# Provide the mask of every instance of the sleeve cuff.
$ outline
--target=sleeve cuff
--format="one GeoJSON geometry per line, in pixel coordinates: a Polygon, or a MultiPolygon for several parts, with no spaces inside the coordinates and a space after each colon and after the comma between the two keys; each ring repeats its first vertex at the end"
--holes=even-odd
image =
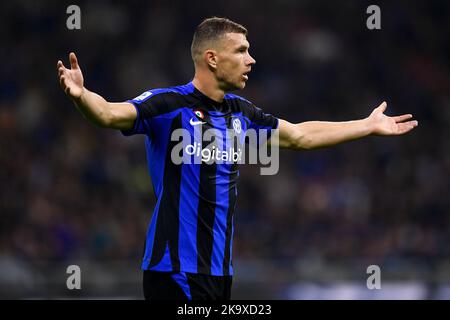
{"type": "Polygon", "coordinates": [[[140,112],[138,107],[133,100],[127,100],[126,102],[130,103],[135,107],[137,115],[133,125],[133,128],[126,130],[121,130],[121,133],[125,136],[130,136],[135,134],[138,133],[138,128],[140,120],[140,112]]]}

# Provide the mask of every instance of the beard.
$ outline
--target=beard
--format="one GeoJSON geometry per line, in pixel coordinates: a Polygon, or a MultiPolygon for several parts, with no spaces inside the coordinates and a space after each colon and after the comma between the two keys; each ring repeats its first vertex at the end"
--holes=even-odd
{"type": "Polygon", "coordinates": [[[243,89],[245,86],[245,81],[241,80],[242,75],[236,76],[232,76],[228,74],[220,73],[217,74],[217,78],[220,88],[225,92],[227,92],[239,90],[243,89]]]}

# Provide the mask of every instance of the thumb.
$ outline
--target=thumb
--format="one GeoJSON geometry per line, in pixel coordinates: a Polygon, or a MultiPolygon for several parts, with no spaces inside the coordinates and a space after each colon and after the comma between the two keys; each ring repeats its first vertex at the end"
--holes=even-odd
{"type": "Polygon", "coordinates": [[[74,55],[76,54],[72,52],[69,54],[70,66],[71,64],[71,69],[78,69],[79,67],[76,55],[74,55]]]}
{"type": "Polygon", "coordinates": [[[387,107],[387,105],[386,101],[384,101],[376,108],[379,108],[382,113],[384,113],[387,107]]]}

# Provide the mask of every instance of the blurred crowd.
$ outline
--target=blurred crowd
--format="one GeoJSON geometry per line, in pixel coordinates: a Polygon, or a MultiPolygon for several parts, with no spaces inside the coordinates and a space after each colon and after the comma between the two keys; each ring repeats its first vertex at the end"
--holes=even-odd
{"type": "Polygon", "coordinates": [[[450,3],[445,1],[397,2],[381,3],[381,30],[368,30],[366,8],[372,3],[365,1],[277,1],[269,2],[229,0],[215,2],[167,1],[104,1],[100,2],[76,1],[81,10],[81,30],[68,30],[66,26],[68,2],[44,1],[12,1],[0,4],[1,34],[0,121],[0,254],[29,262],[40,260],[65,261],[80,259],[131,259],[139,265],[147,227],[155,202],[146,164],[144,138],[139,136],[126,138],[116,131],[97,128],[87,122],[59,87],[55,64],[60,58],[68,66],[68,52],[76,52],[84,75],[86,87],[112,101],[124,101],[152,88],[184,84],[191,80],[194,72],[189,49],[193,31],[202,19],[214,15],[226,16],[246,26],[249,30],[250,52],[257,61],[245,90],[237,93],[251,100],[265,111],[292,122],[315,120],[340,121],[364,118],[385,99],[388,103],[387,115],[412,113],[420,126],[408,135],[397,137],[371,137],[330,148],[305,152],[281,151],[279,174],[272,176],[261,176],[256,165],[242,165],[235,219],[234,259],[264,259],[291,262],[318,259],[328,262],[358,259],[384,264],[406,258],[426,266],[450,259],[450,58],[450,3]]]}

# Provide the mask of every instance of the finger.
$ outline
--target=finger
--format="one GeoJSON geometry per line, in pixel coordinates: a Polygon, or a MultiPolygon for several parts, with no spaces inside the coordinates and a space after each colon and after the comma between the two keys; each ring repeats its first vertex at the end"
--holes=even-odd
{"type": "Polygon", "coordinates": [[[64,68],[65,70],[65,67],[62,61],[60,59],[57,63],[57,70],[61,69],[59,68],[64,68]]]}
{"type": "Polygon", "coordinates": [[[376,108],[380,108],[380,109],[383,114],[386,109],[387,107],[387,105],[386,101],[384,101],[376,108]]]}
{"type": "Polygon", "coordinates": [[[67,85],[66,80],[66,78],[63,74],[60,79],[60,83],[61,87],[67,95],[70,95],[70,87],[71,86],[67,85]]]}
{"type": "Polygon", "coordinates": [[[415,127],[419,126],[418,125],[418,121],[416,120],[412,121],[409,122],[411,122],[411,126],[412,125],[415,127]]]}
{"type": "Polygon", "coordinates": [[[72,52],[69,54],[69,58],[72,70],[73,69],[78,69],[79,65],[78,64],[77,58],[75,54],[75,53],[72,52]]]}
{"type": "Polygon", "coordinates": [[[60,82],[61,87],[64,91],[65,93],[69,95],[70,93],[70,86],[67,85],[65,81],[65,79],[63,76],[60,82]]]}
{"type": "Polygon", "coordinates": [[[68,70],[64,68],[59,68],[58,71],[58,77],[61,78],[62,76],[66,76],[67,78],[68,74],[68,70]]]}
{"type": "Polygon", "coordinates": [[[411,119],[413,117],[412,114],[404,114],[406,115],[402,115],[393,117],[393,119],[397,122],[403,122],[403,121],[411,119]]]}
{"type": "Polygon", "coordinates": [[[62,90],[66,93],[67,93],[67,91],[68,87],[63,83],[60,83],[60,86],[62,90]]]}
{"type": "Polygon", "coordinates": [[[413,129],[418,126],[418,122],[416,121],[410,121],[406,122],[400,123],[398,125],[398,132],[399,134],[403,134],[408,132],[412,130],[413,129]]]}

